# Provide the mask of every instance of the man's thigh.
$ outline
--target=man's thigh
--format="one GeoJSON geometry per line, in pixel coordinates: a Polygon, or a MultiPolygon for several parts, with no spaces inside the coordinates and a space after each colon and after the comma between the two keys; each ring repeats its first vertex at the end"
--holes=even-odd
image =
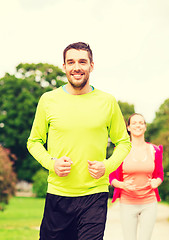
{"type": "Polygon", "coordinates": [[[81,203],[81,207],[79,212],[78,213],[77,220],[78,240],[90,239],[91,240],[102,240],[103,238],[107,214],[107,207],[108,193],[96,193],[98,194],[94,194],[87,196],[86,195],[81,203]]]}
{"type": "Polygon", "coordinates": [[[43,218],[40,229],[40,240],[68,240],[66,239],[72,240],[76,240],[77,238],[77,230],[74,223],[75,221],[73,198],[69,198],[55,195],[51,194],[47,194],[46,199],[44,213],[43,218]]]}

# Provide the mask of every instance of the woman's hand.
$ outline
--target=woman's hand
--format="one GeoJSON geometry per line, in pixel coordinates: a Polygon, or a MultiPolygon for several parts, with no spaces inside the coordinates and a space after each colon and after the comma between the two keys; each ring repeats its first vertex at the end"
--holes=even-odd
{"type": "Polygon", "coordinates": [[[163,181],[159,178],[152,178],[154,179],[150,179],[150,184],[152,188],[153,189],[157,188],[162,182],[163,181]]]}
{"type": "Polygon", "coordinates": [[[133,180],[127,180],[121,183],[123,183],[123,189],[126,190],[131,190],[132,191],[136,189],[136,185],[133,184],[133,180]]]}
{"type": "Polygon", "coordinates": [[[126,190],[130,190],[131,191],[136,189],[136,185],[133,184],[133,179],[124,181],[118,181],[117,179],[113,179],[111,183],[114,187],[126,190]]]}

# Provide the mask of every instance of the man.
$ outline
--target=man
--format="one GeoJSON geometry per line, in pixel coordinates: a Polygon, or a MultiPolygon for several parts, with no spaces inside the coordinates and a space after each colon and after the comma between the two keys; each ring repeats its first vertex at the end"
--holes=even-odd
{"type": "Polygon", "coordinates": [[[64,60],[63,67],[65,71],[68,81],[67,85],[46,93],[41,98],[38,105],[33,125],[30,136],[28,140],[28,148],[30,152],[42,166],[49,170],[48,185],[44,214],[40,231],[40,240],[71,240],[103,240],[107,210],[108,188],[108,175],[119,166],[130,150],[130,143],[123,117],[116,101],[113,96],[96,89],[89,84],[89,78],[94,66],[92,52],[89,45],[81,42],[68,45],[63,52],[64,60]],[[116,146],[113,155],[106,161],[106,151],[108,135],[116,146]],[[43,147],[47,139],[47,150],[43,147]]]}

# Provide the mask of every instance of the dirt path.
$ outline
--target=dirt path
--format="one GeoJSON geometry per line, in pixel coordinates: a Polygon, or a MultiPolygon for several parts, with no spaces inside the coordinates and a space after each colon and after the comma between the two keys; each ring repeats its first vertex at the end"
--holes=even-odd
{"type": "MultiPolygon", "coordinates": [[[[121,227],[120,222],[119,203],[117,202],[110,207],[108,211],[107,221],[105,233],[104,238],[104,240],[123,240],[121,227]]],[[[169,238],[169,205],[165,205],[160,203],[159,205],[158,203],[158,211],[156,223],[153,231],[152,238],[151,240],[168,240],[169,238]]]]}

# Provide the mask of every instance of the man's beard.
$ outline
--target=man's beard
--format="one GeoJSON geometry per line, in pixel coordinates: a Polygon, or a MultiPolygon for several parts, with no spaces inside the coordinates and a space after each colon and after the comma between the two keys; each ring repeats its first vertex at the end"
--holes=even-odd
{"type": "Polygon", "coordinates": [[[72,81],[68,80],[71,85],[74,89],[79,89],[79,90],[83,89],[86,85],[88,81],[88,79],[84,79],[84,81],[82,83],[78,84],[73,83],[72,81]]]}
{"type": "Polygon", "coordinates": [[[77,80],[73,81],[72,77],[71,79],[71,73],[69,76],[67,76],[69,82],[74,89],[76,89],[80,90],[84,88],[88,82],[89,80],[89,74],[88,72],[85,76],[85,73],[81,71],[74,71],[72,74],[84,74],[84,78],[82,82],[81,81],[80,79],[79,81],[77,80]]]}

